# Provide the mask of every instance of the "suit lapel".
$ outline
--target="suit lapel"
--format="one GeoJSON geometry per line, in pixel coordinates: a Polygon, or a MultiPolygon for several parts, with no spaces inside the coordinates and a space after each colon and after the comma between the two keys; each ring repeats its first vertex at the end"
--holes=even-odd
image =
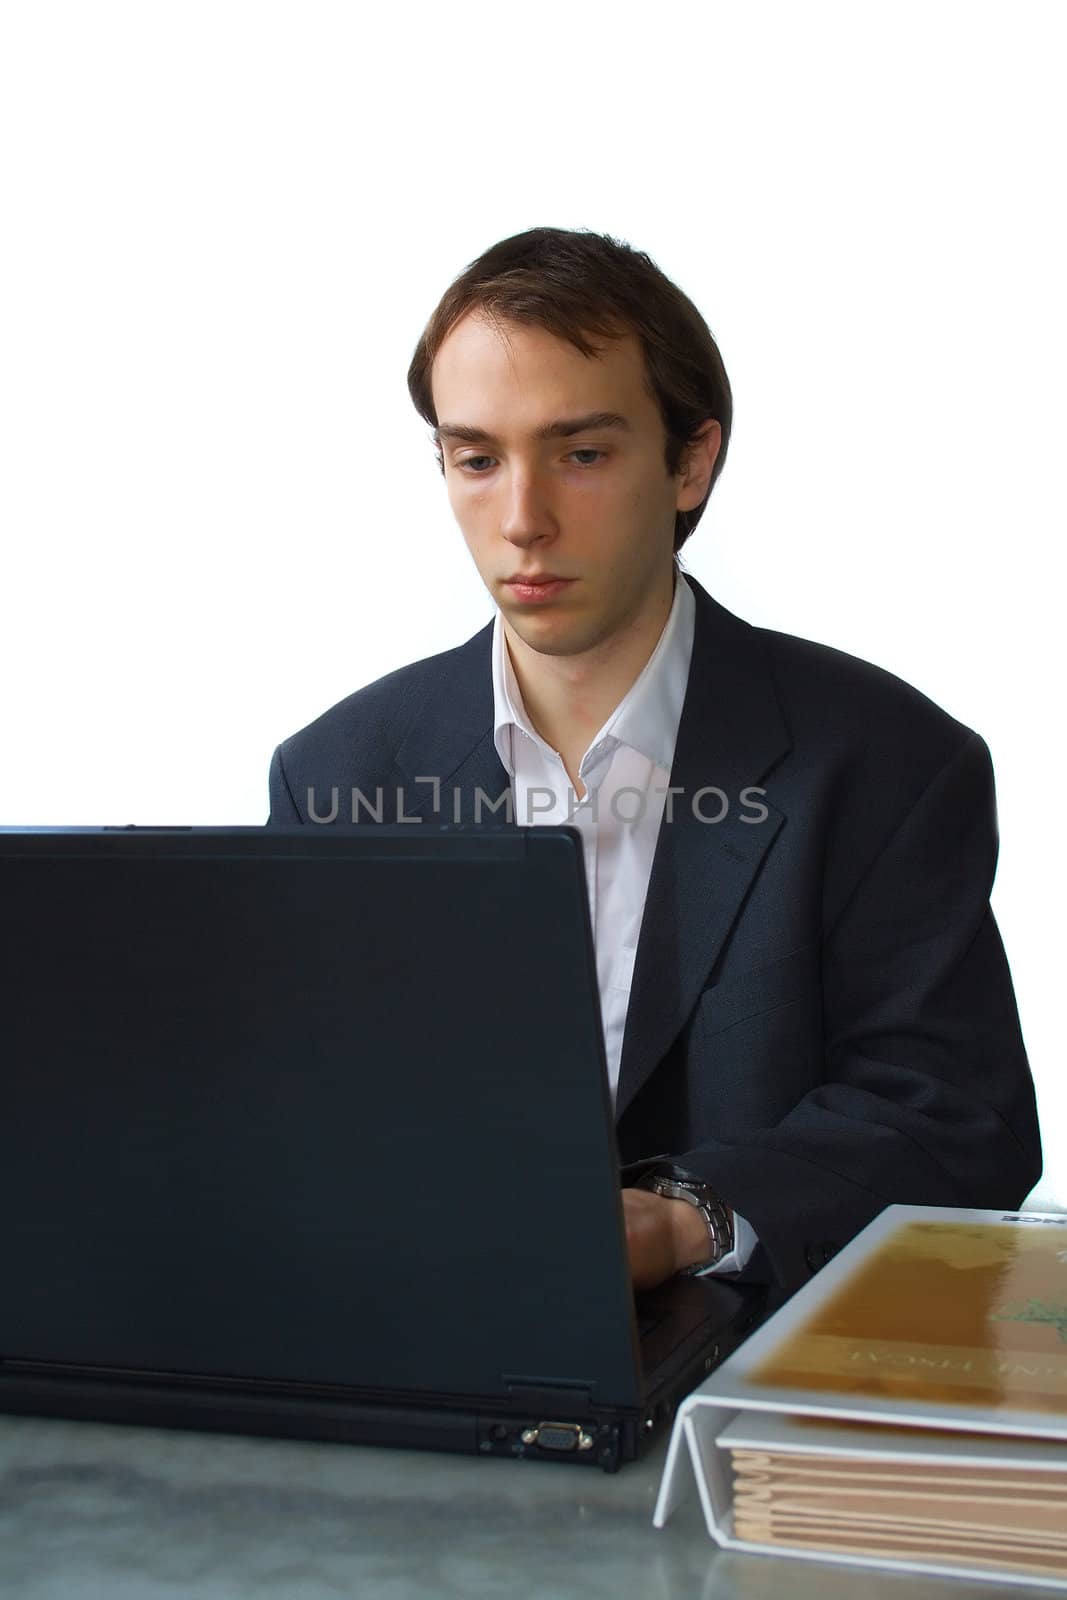
{"type": "Polygon", "coordinates": [[[674,795],[671,822],[666,813],[660,828],[633,973],[616,1100],[616,1117],[620,1116],[668,1050],[689,1017],[763,860],[785,818],[762,794],[743,798],[743,790],[757,785],[790,745],[756,631],[719,605],[690,577],[696,603],[693,654],[670,780],[674,795]]]}

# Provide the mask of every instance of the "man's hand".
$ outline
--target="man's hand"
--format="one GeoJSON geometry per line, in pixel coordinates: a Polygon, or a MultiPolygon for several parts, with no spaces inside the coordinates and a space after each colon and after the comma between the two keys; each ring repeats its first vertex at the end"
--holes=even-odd
{"type": "Polygon", "coordinates": [[[644,1189],[624,1188],[622,1194],[628,1249],[634,1288],[638,1290],[652,1289],[679,1271],[691,1266],[709,1263],[713,1254],[707,1226],[700,1212],[686,1201],[660,1196],[644,1189]]]}

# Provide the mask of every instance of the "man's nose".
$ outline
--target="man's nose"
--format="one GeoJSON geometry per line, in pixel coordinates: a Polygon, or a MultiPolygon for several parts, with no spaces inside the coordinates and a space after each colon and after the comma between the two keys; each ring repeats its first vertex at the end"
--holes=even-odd
{"type": "Polygon", "coordinates": [[[553,537],[557,530],[556,520],[544,483],[534,471],[522,470],[511,473],[502,514],[501,533],[508,541],[523,549],[540,540],[553,537]]]}

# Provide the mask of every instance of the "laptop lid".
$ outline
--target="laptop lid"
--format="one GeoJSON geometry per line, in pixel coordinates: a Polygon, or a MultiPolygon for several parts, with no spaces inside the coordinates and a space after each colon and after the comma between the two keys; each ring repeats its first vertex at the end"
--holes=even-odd
{"type": "Polygon", "coordinates": [[[0,1124],[0,1229],[5,1267],[0,1357],[141,1372],[342,1386],[358,1391],[507,1401],[517,1385],[584,1386],[597,1406],[640,1405],[642,1378],[624,1237],[580,836],[574,829],[375,825],[348,829],[0,830],[0,1008],[5,1108],[0,1124]]]}

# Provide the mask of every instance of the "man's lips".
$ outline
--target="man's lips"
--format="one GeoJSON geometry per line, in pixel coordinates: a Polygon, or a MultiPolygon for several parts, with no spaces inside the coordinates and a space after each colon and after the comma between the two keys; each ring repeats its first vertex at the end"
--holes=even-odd
{"type": "Polygon", "coordinates": [[[529,576],[515,575],[504,582],[514,599],[530,603],[545,602],[561,593],[575,580],[544,573],[529,576]]]}

